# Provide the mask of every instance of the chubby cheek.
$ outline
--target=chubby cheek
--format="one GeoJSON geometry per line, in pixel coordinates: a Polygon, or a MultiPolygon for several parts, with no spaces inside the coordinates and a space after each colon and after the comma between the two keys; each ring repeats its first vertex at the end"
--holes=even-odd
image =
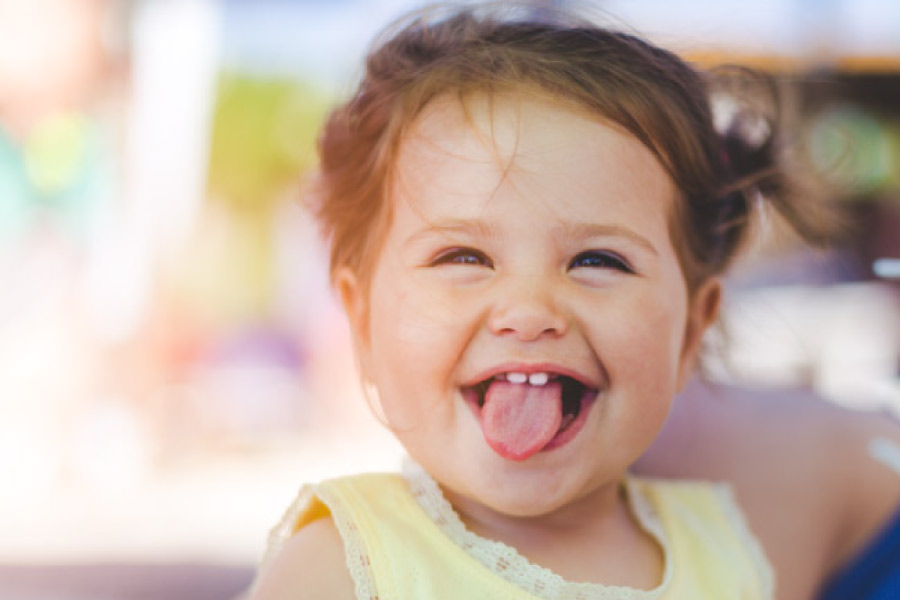
{"type": "Polygon", "coordinates": [[[467,339],[465,321],[456,306],[440,295],[428,292],[410,281],[396,280],[373,281],[370,302],[370,335],[369,354],[370,376],[378,389],[380,402],[389,423],[395,430],[420,429],[428,424],[426,420],[454,410],[451,400],[454,390],[454,372],[467,339]]]}
{"type": "Polygon", "coordinates": [[[619,412],[621,417],[630,421],[637,430],[646,429],[647,435],[655,435],[666,415],[676,390],[685,318],[683,305],[669,298],[650,296],[634,298],[623,304],[623,313],[598,331],[601,339],[597,342],[601,359],[607,368],[612,391],[622,390],[624,402],[615,404],[609,408],[619,412]]]}

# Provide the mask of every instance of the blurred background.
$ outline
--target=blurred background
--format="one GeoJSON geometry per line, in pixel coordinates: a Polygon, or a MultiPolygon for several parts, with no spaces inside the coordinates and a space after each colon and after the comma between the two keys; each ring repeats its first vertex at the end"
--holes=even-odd
{"type": "MultiPolygon", "coordinates": [[[[268,533],[303,482],[352,471],[396,468],[401,451],[370,414],[358,388],[344,322],[326,282],[325,252],[297,198],[314,160],[314,137],[327,108],[350,91],[366,48],[377,29],[416,2],[408,0],[0,0],[0,596],[13,600],[228,599],[248,584],[268,533]]],[[[732,279],[725,313],[729,342],[708,365],[712,378],[759,385],[810,387],[838,404],[900,410],[900,37],[900,4],[892,0],[760,0],[756,1],[610,0],[595,5],[644,35],[705,66],[733,60],[771,71],[783,80],[802,143],[856,228],[829,252],[808,252],[776,230],[764,234],[732,279]]]]}

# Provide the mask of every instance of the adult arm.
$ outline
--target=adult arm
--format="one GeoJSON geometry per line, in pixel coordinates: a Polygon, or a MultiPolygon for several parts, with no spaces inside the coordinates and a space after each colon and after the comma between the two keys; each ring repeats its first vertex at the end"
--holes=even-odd
{"type": "Polygon", "coordinates": [[[826,581],[852,565],[891,520],[900,502],[900,476],[870,454],[871,441],[884,438],[900,443],[900,427],[886,415],[843,409],[804,389],[745,389],[695,381],[677,398],[671,415],[656,442],[634,467],[639,475],[719,480],[731,483],[752,527],[776,570],[778,599],[813,599],[826,581]]]}
{"type": "Polygon", "coordinates": [[[843,598],[857,598],[861,600],[886,600],[900,597],[900,426],[889,416],[872,414],[857,417],[845,440],[848,455],[842,467],[850,493],[847,512],[847,533],[838,549],[837,566],[820,593],[819,600],[837,600],[843,598]]]}

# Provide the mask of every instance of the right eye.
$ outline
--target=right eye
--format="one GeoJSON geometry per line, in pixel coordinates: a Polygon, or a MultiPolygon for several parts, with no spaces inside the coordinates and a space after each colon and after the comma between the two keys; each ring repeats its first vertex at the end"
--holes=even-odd
{"type": "Polygon", "coordinates": [[[449,265],[465,265],[482,266],[492,268],[494,263],[481,251],[470,248],[452,248],[440,253],[431,261],[430,266],[449,265]]]}
{"type": "Polygon", "coordinates": [[[569,269],[582,268],[610,269],[632,274],[635,272],[628,264],[626,260],[616,253],[609,251],[604,251],[593,250],[579,253],[569,265],[569,269]]]}

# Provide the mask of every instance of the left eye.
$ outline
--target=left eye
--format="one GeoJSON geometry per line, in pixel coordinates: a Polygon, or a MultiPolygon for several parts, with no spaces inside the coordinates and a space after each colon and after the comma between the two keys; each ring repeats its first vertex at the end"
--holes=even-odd
{"type": "Polygon", "coordinates": [[[492,261],[482,252],[478,250],[470,248],[453,248],[440,254],[432,260],[431,265],[435,266],[448,264],[463,265],[485,266],[489,268],[493,266],[492,261]]]}
{"type": "Polygon", "coordinates": [[[609,251],[586,251],[579,254],[573,258],[568,267],[570,269],[583,268],[612,269],[628,273],[634,273],[634,271],[630,266],[625,259],[614,253],[609,251]]]}

